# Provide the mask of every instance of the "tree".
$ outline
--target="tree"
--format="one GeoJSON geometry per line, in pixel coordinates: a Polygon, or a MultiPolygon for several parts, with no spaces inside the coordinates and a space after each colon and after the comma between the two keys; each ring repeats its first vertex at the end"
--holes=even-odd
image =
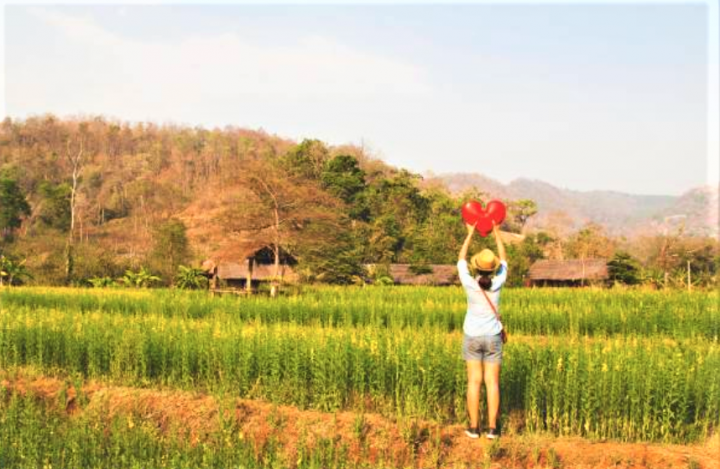
{"type": "Polygon", "coordinates": [[[678,255],[681,265],[684,267],[683,272],[687,277],[685,285],[689,287],[691,285],[712,286],[717,287],[717,277],[720,272],[720,241],[710,238],[687,238],[680,244],[678,255]]]}
{"type": "Polygon", "coordinates": [[[76,223],[77,213],[78,187],[83,167],[85,156],[85,149],[87,126],[86,124],[81,124],[78,134],[75,138],[67,138],[65,150],[65,158],[70,165],[71,169],[70,204],[70,224],[69,239],[72,243],[76,223]]]}
{"type": "Polygon", "coordinates": [[[669,282],[671,274],[675,269],[681,267],[679,253],[684,250],[678,248],[683,238],[684,230],[684,222],[677,229],[675,233],[658,236],[645,241],[645,244],[650,251],[646,264],[653,270],[661,270],[663,279],[662,283],[666,287],[670,286],[669,282]]]}
{"type": "Polygon", "coordinates": [[[21,226],[23,216],[28,216],[32,213],[30,207],[23,193],[15,180],[3,177],[0,180],[0,230],[2,237],[5,241],[11,240],[13,235],[14,230],[21,226]]]}
{"type": "Polygon", "coordinates": [[[313,246],[323,245],[337,227],[340,219],[340,205],[337,200],[318,187],[317,183],[307,178],[302,174],[289,170],[285,165],[257,160],[251,160],[247,164],[238,182],[247,190],[246,196],[224,212],[221,223],[230,232],[246,232],[252,239],[269,244],[274,253],[274,276],[280,279],[280,252],[282,248],[291,253],[299,246],[309,250],[313,246]],[[315,228],[311,237],[306,235],[311,227],[315,228]],[[325,229],[317,229],[320,225],[325,229]]]}
{"type": "Polygon", "coordinates": [[[58,185],[54,185],[49,182],[43,182],[39,187],[39,191],[41,198],[41,202],[39,206],[39,220],[45,225],[63,232],[69,231],[71,224],[71,190],[70,186],[64,183],[58,185]]]}
{"type": "MultiPolygon", "coordinates": [[[[466,234],[465,228],[459,213],[459,208],[462,204],[462,200],[452,198],[444,189],[434,188],[424,191],[423,196],[428,202],[428,214],[411,232],[405,247],[409,254],[403,257],[416,268],[427,271],[428,264],[455,264],[457,256],[457,252],[466,234]]],[[[484,245],[486,240],[477,237],[474,246],[484,245]]]]}
{"type": "Polygon", "coordinates": [[[366,190],[367,204],[369,216],[370,235],[368,241],[368,251],[373,253],[368,261],[372,263],[397,262],[402,260],[408,244],[430,215],[431,207],[431,200],[423,194],[418,187],[417,182],[420,177],[407,171],[403,170],[389,177],[376,179],[366,190]]]}
{"type": "Polygon", "coordinates": [[[324,169],[329,156],[329,153],[326,147],[321,141],[313,139],[312,140],[306,139],[291,150],[283,157],[283,162],[286,170],[294,176],[298,176],[305,179],[318,180],[321,178],[324,169]]]}
{"type": "Polygon", "coordinates": [[[516,245],[512,244],[506,246],[508,256],[511,260],[511,269],[509,270],[508,283],[509,286],[521,286],[525,280],[533,263],[541,259],[545,258],[545,250],[548,244],[553,241],[544,231],[525,236],[522,242],[516,245]]]}
{"type": "Polygon", "coordinates": [[[513,201],[508,204],[508,219],[509,223],[514,230],[520,233],[524,233],[525,226],[529,218],[536,214],[538,210],[537,205],[533,200],[527,199],[522,199],[520,200],[513,201]]]}
{"type": "Polygon", "coordinates": [[[603,228],[599,225],[591,223],[569,238],[565,246],[565,254],[570,258],[580,259],[583,263],[583,285],[585,276],[584,267],[584,260],[594,258],[610,258],[614,252],[615,246],[612,240],[605,236],[603,228]]]}
{"type": "Polygon", "coordinates": [[[187,229],[184,223],[177,219],[170,219],[159,226],[155,232],[154,237],[154,244],[149,256],[149,260],[153,269],[158,272],[164,279],[173,279],[181,264],[186,264],[190,258],[190,250],[188,238],[186,233],[187,229]]]}
{"type": "Polygon", "coordinates": [[[614,242],[606,236],[603,228],[599,225],[591,223],[573,235],[566,241],[565,248],[565,253],[568,258],[584,259],[593,258],[610,258],[614,252],[614,242]]]}
{"type": "Polygon", "coordinates": [[[635,285],[641,282],[641,268],[638,261],[625,251],[617,251],[607,265],[608,269],[608,276],[610,281],[613,282],[629,285],[635,285]]]}
{"type": "Polygon", "coordinates": [[[353,203],[357,195],[365,189],[365,173],[360,167],[356,158],[349,155],[338,155],[327,162],[321,176],[323,187],[331,194],[349,204],[353,203]]]}
{"type": "Polygon", "coordinates": [[[328,238],[328,234],[317,233],[318,230],[325,230],[321,225],[310,227],[305,234],[310,237],[323,236],[326,241],[321,245],[307,245],[299,247],[298,252],[300,268],[307,280],[335,284],[352,284],[361,283],[365,272],[362,263],[362,254],[361,243],[355,237],[346,219],[345,222],[339,224],[332,234],[332,239],[328,238]]]}
{"type": "Polygon", "coordinates": [[[65,158],[70,165],[71,169],[70,202],[70,224],[66,247],[66,278],[69,283],[73,279],[74,258],[74,240],[79,196],[78,187],[85,157],[85,146],[87,134],[87,123],[81,123],[78,132],[74,138],[68,137],[65,142],[65,158]]]}

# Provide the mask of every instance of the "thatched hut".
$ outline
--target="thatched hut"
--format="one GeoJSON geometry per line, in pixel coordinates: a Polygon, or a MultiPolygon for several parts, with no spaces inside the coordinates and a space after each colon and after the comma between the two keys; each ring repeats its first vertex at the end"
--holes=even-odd
{"type": "MultiPolygon", "coordinates": [[[[202,266],[208,276],[211,291],[243,291],[250,292],[257,289],[261,284],[279,280],[275,275],[274,255],[272,247],[265,245],[250,245],[239,258],[244,259],[240,262],[223,260],[215,261],[211,259],[205,261],[202,266]]],[[[284,281],[297,281],[297,274],[293,271],[293,267],[298,262],[290,255],[281,248],[280,253],[280,266],[279,275],[284,281]]]]}
{"type": "Polygon", "coordinates": [[[572,259],[568,260],[540,260],[536,262],[530,267],[529,274],[529,283],[533,286],[580,286],[605,282],[608,278],[607,260],[603,259],[572,259]]]}
{"type": "Polygon", "coordinates": [[[426,266],[430,272],[417,273],[409,264],[389,264],[389,273],[392,278],[394,283],[400,285],[430,285],[443,286],[459,284],[456,265],[441,265],[435,264],[426,266]]]}

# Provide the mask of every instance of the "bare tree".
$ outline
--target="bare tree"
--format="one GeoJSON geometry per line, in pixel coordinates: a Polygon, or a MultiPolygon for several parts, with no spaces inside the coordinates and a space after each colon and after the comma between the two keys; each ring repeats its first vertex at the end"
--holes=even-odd
{"type": "Polygon", "coordinates": [[[68,281],[72,278],[74,262],[73,252],[74,236],[77,216],[79,183],[83,167],[85,155],[86,135],[86,126],[81,123],[80,128],[75,137],[68,136],[65,143],[65,150],[64,154],[66,161],[70,164],[72,182],[71,187],[70,210],[70,228],[66,245],[66,257],[65,274],[68,281]]]}
{"type": "Polygon", "coordinates": [[[664,286],[668,287],[669,274],[673,262],[672,258],[678,256],[671,254],[671,252],[681,239],[685,230],[685,220],[683,218],[677,229],[676,233],[672,235],[668,235],[667,228],[666,228],[662,238],[662,243],[658,257],[658,263],[661,267],[663,271],[663,278],[664,286]]]}
{"type": "Polygon", "coordinates": [[[601,226],[593,223],[589,223],[581,230],[569,238],[566,244],[566,252],[569,257],[581,259],[582,266],[582,277],[581,284],[584,285],[585,279],[585,260],[598,257],[608,259],[613,255],[615,248],[615,243],[605,235],[604,230],[601,226]]]}
{"type": "Polygon", "coordinates": [[[71,191],[71,198],[70,202],[71,218],[69,235],[69,239],[72,241],[75,229],[77,214],[78,186],[83,167],[85,152],[85,134],[81,131],[76,139],[68,138],[66,142],[65,159],[70,163],[72,180],[71,191]]]}

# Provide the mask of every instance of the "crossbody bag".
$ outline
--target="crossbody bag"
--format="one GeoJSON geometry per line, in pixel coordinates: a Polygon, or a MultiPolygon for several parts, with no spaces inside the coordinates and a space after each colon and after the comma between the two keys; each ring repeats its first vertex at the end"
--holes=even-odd
{"type": "Polygon", "coordinates": [[[508,339],[508,335],[503,326],[501,318],[494,304],[490,299],[484,289],[480,288],[480,292],[481,291],[485,297],[488,303],[491,307],[494,313],[496,318],[501,325],[501,333],[500,331],[501,339],[503,344],[507,343],[508,339]]]}

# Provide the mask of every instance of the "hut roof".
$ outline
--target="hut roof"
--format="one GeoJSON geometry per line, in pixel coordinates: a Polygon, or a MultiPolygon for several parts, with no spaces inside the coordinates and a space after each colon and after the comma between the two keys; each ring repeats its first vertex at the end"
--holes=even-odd
{"type": "MultiPolygon", "coordinates": [[[[261,280],[272,277],[274,272],[274,263],[272,258],[273,254],[270,246],[261,242],[238,244],[234,253],[243,261],[237,262],[238,257],[228,257],[228,250],[225,256],[220,255],[214,258],[207,259],[201,263],[201,268],[208,273],[217,272],[218,277],[222,279],[246,279],[248,271],[249,259],[254,257],[253,270],[253,278],[261,280]]],[[[281,271],[283,275],[288,274],[292,276],[293,272],[288,266],[296,264],[296,260],[281,247],[280,252],[281,271]]]]}
{"type": "Polygon", "coordinates": [[[572,259],[570,260],[540,260],[536,262],[530,267],[529,276],[531,280],[580,280],[584,279],[589,280],[593,280],[608,279],[607,262],[605,259],[572,259]]]}
{"type": "Polygon", "coordinates": [[[415,285],[450,285],[458,283],[457,270],[456,265],[433,265],[427,266],[432,269],[432,273],[422,274],[414,274],[410,268],[411,264],[391,264],[389,267],[390,274],[396,284],[415,285]]]}
{"type": "MultiPolygon", "coordinates": [[[[224,280],[235,280],[246,279],[248,274],[248,260],[242,263],[226,262],[222,262],[217,265],[217,277],[224,280]]],[[[274,264],[261,264],[255,263],[253,266],[252,278],[255,280],[268,280],[274,278],[274,264]]],[[[295,274],[291,267],[281,264],[280,269],[282,275],[286,278],[293,277],[295,274]]]]}

